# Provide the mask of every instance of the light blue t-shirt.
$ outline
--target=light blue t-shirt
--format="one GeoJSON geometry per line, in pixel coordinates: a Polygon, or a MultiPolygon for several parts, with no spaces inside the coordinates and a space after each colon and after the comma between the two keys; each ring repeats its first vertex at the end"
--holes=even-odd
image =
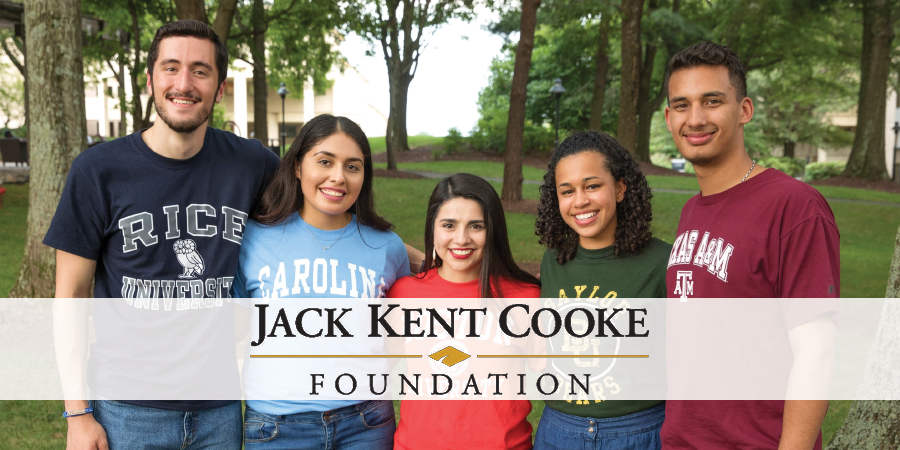
{"type": "MultiPolygon", "coordinates": [[[[249,222],[244,233],[234,285],[234,297],[266,300],[249,302],[254,315],[251,324],[257,324],[255,304],[266,303],[279,298],[380,298],[400,278],[409,274],[408,254],[402,240],[394,232],[377,230],[358,223],[355,214],[345,229],[321,230],[310,226],[297,214],[293,214],[288,220],[275,226],[263,226],[254,221],[249,222]]],[[[244,389],[249,407],[264,414],[283,415],[312,411],[328,411],[360,402],[356,400],[252,400],[259,399],[295,398],[302,395],[294,392],[298,387],[295,375],[286,370],[274,370],[270,360],[247,357],[243,372],[244,389]]],[[[332,365],[359,365],[362,372],[381,373],[386,367],[386,360],[371,358],[357,361],[309,359],[302,361],[283,361],[279,367],[307,368],[311,365],[321,368],[332,365]]],[[[288,343],[297,354],[324,354],[336,352],[333,347],[322,353],[315,347],[323,345],[320,339],[302,339],[288,343]]],[[[382,340],[365,339],[355,343],[345,342],[352,353],[366,351],[370,354],[384,353],[382,340]]]]}

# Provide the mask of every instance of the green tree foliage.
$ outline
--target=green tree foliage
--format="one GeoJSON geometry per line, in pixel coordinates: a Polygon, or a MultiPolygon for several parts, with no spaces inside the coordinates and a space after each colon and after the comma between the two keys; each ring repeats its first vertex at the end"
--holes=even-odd
{"type": "MultiPolygon", "coordinates": [[[[673,158],[678,155],[665,124],[662,112],[665,105],[664,78],[667,60],[679,50],[702,40],[712,40],[734,48],[747,65],[749,93],[756,107],[754,118],[745,128],[745,144],[753,157],[768,156],[788,143],[803,142],[826,148],[845,147],[852,138],[849,133],[826,123],[827,114],[847,111],[854,103],[859,81],[858,61],[860,24],[858,8],[835,2],[785,2],[766,0],[751,3],[744,0],[709,2],[697,0],[659,1],[652,8],[648,1],[642,22],[642,73],[641,118],[646,117],[646,127],[638,126],[638,148],[643,143],[651,152],[662,152],[673,158]],[[652,62],[647,58],[649,46],[655,46],[652,62]]],[[[539,18],[525,116],[534,128],[553,126],[556,99],[548,92],[554,77],[560,76],[568,92],[561,97],[560,126],[566,132],[588,129],[598,56],[598,27],[605,5],[612,16],[608,47],[609,67],[605,89],[601,130],[615,135],[619,121],[619,85],[621,70],[619,25],[615,3],[602,0],[548,0],[539,18]]],[[[483,142],[496,142],[497,111],[503,108],[511,66],[511,51],[508,43],[491,68],[492,77],[478,99],[481,119],[472,134],[483,142]]],[[[508,12],[492,29],[499,34],[506,34],[515,12],[508,12]]]]}
{"type": "Polygon", "coordinates": [[[139,94],[146,84],[147,54],[157,27],[175,19],[173,5],[166,0],[82,0],[82,10],[84,14],[100,18],[106,22],[105,28],[99,33],[85,35],[84,44],[85,73],[96,78],[107,69],[113,73],[118,83],[119,108],[122,114],[120,125],[120,135],[125,134],[125,116],[131,115],[132,131],[147,127],[152,110],[152,98],[143,105],[139,94]],[[125,94],[125,85],[130,83],[133,93],[129,102],[125,94]]]}
{"type": "Polygon", "coordinates": [[[334,65],[342,66],[342,59],[335,46],[340,42],[340,37],[335,31],[342,19],[338,5],[332,2],[313,2],[297,0],[252,0],[239,2],[228,42],[230,56],[253,65],[254,126],[256,138],[266,143],[268,139],[267,126],[267,96],[255,94],[277,88],[284,81],[293,98],[302,98],[306,81],[312,77],[315,92],[323,93],[331,85],[325,76],[334,65]]]}
{"type": "Polygon", "coordinates": [[[342,38],[335,28],[340,25],[342,17],[335,4],[330,2],[297,2],[294,6],[286,11],[284,20],[272,20],[267,36],[268,66],[271,77],[270,86],[275,87],[284,81],[295,98],[302,98],[303,86],[308,77],[312,77],[314,89],[317,94],[323,94],[332,85],[332,81],[326,79],[326,74],[336,65],[343,71],[345,60],[336,49],[342,38]]]}
{"type": "MultiPolygon", "coordinates": [[[[502,153],[506,147],[506,134],[514,59],[514,47],[508,43],[503,56],[495,58],[491,65],[491,74],[489,82],[479,95],[478,106],[480,117],[471,134],[471,142],[474,149],[502,153]]],[[[546,152],[552,150],[553,130],[544,125],[543,119],[536,123],[531,119],[533,107],[530,106],[535,97],[533,72],[536,64],[536,53],[532,59],[530,79],[526,105],[526,118],[524,132],[523,150],[527,153],[534,152],[546,152]]]]}
{"type": "Polygon", "coordinates": [[[793,148],[797,143],[811,144],[819,148],[836,148],[849,146],[852,141],[852,134],[829,123],[826,119],[828,113],[848,110],[853,106],[856,83],[853,70],[836,64],[810,66],[787,61],[768,70],[751,73],[748,80],[749,90],[753,95],[756,109],[753,121],[758,125],[758,131],[770,148],[783,147],[783,156],[794,157],[793,148]]]}

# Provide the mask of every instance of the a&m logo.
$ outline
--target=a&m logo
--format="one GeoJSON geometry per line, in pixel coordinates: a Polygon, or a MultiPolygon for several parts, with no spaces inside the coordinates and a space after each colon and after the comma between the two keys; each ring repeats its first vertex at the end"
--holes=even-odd
{"type": "Polygon", "coordinates": [[[676,278],[676,285],[673,294],[680,294],[680,298],[682,302],[686,302],[689,295],[693,295],[693,290],[692,271],[677,271],[676,278]]]}

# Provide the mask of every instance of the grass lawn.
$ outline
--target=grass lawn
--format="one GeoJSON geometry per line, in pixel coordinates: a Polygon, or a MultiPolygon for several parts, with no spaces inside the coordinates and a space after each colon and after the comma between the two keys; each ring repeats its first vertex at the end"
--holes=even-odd
{"type": "Polygon", "coordinates": [[[7,191],[2,197],[3,205],[0,209],[0,296],[6,297],[11,289],[17,277],[23,254],[26,232],[26,220],[28,201],[28,184],[7,184],[3,186],[7,191]]]}
{"type": "Polygon", "coordinates": [[[9,449],[49,450],[63,449],[66,445],[65,438],[67,430],[65,420],[61,416],[64,408],[62,401],[0,401],[0,448],[9,449]]]}
{"type": "MultiPolygon", "coordinates": [[[[430,162],[404,163],[398,163],[398,169],[410,171],[419,171],[451,174],[456,173],[468,173],[480,176],[484,178],[491,178],[502,179],[503,175],[503,164],[496,162],[470,161],[432,161],[430,162]]],[[[529,180],[542,181],[545,171],[531,166],[523,166],[523,175],[525,180],[529,180]]],[[[375,164],[375,168],[387,168],[385,163],[375,164]]]]}
{"type": "MultiPolygon", "coordinates": [[[[427,146],[442,145],[444,137],[439,137],[424,135],[416,135],[414,136],[408,136],[408,144],[410,148],[414,148],[427,146]]],[[[385,137],[371,137],[368,138],[371,150],[373,154],[382,153],[386,151],[386,144],[385,137]]]]}
{"type": "MultiPolygon", "coordinates": [[[[473,174],[487,178],[495,178],[502,179],[503,173],[503,164],[498,162],[460,161],[434,161],[432,162],[408,163],[398,163],[399,170],[420,171],[451,174],[460,172],[473,174]]],[[[862,189],[826,186],[813,186],[827,198],[870,201],[900,204],[900,195],[862,189]]],[[[653,189],[683,190],[695,192],[699,192],[699,187],[695,177],[647,176],[648,182],[653,189]]],[[[525,180],[542,181],[545,171],[531,166],[523,166],[523,176],[525,180]]],[[[376,167],[385,168],[386,164],[376,164],[376,167]]]]}

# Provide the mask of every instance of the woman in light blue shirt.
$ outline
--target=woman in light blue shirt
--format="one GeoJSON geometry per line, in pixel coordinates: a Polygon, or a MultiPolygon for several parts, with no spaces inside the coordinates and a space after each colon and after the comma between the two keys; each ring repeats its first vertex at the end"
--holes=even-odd
{"type": "MultiPolygon", "coordinates": [[[[259,205],[245,231],[234,286],[234,297],[266,299],[254,303],[269,305],[269,322],[274,321],[278,305],[297,305],[287,298],[334,298],[333,305],[351,298],[370,298],[356,303],[355,314],[341,320],[355,337],[343,339],[290,338],[278,335],[251,349],[251,353],[282,354],[384,354],[382,337],[370,338],[365,331],[368,305],[376,302],[397,279],[409,274],[408,252],[400,238],[390,230],[393,226],[375,212],[371,152],[366,136],[357,124],[344,117],[321,115],[304,125],[262,196],[259,205]]],[[[345,373],[390,373],[385,358],[334,359],[278,359],[246,358],[243,374],[244,388],[247,399],[244,436],[246,449],[391,449],[395,426],[392,402],[384,400],[365,401],[319,395],[310,400],[311,372],[334,375],[345,373]]],[[[255,307],[253,323],[258,323],[261,307],[255,307]]],[[[368,385],[368,379],[359,379],[359,385],[368,385]]],[[[325,380],[332,388],[335,381],[325,380]]]]}

